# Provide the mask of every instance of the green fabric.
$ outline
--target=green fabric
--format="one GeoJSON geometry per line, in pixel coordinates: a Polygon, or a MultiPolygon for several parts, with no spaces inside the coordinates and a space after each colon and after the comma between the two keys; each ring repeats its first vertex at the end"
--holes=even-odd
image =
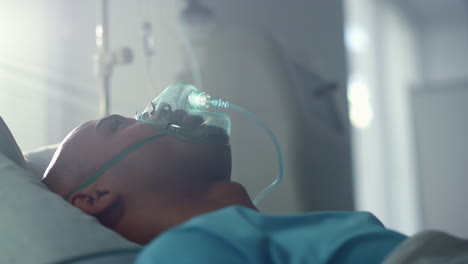
{"type": "Polygon", "coordinates": [[[268,215],[240,206],[233,206],[210,213],[196,217],[181,225],[162,234],[151,242],[138,257],[136,264],[148,264],[152,263],[167,264],[202,263],[209,264],[213,263],[272,264],[306,264],[339,263],[346,264],[369,263],[382,263],[385,257],[407,237],[403,235],[387,229],[372,214],[364,212],[319,212],[291,215],[268,215]]]}

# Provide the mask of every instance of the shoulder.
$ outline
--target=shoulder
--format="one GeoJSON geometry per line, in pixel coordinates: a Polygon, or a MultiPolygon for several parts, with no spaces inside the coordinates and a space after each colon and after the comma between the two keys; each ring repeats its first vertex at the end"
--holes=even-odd
{"type": "MultiPolygon", "coordinates": [[[[234,242],[231,235],[237,232],[231,228],[233,223],[241,217],[237,217],[250,209],[235,206],[198,216],[181,225],[166,231],[147,245],[137,259],[137,264],[156,263],[248,263],[240,252],[236,242],[234,242]]],[[[237,223],[237,227],[242,223],[237,223]]]]}
{"type": "Polygon", "coordinates": [[[231,244],[222,239],[211,235],[200,230],[194,229],[180,231],[176,229],[164,234],[153,241],[143,249],[136,262],[137,264],[156,263],[176,263],[180,264],[187,263],[246,263],[231,244]]]}
{"type": "Polygon", "coordinates": [[[307,257],[324,254],[318,249],[328,247],[331,255],[337,249],[358,237],[370,237],[366,234],[385,232],[385,228],[375,216],[367,212],[318,212],[288,215],[273,215],[263,214],[245,207],[232,206],[196,217],[179,226],[171,229],[162,234],[148,245],[139,256],[137,264],[156,263],[270,263],[270,254],[277,249],[286,250],[291,254],[303,254],[297,249],[309,244],[307,257]],[[318,243],[322,246],[311,246],[318,243]]]}

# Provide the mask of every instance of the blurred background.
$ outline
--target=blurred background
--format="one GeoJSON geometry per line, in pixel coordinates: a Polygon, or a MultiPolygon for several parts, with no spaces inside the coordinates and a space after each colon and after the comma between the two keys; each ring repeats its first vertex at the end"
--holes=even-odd
{"type": "MultiPolygon", "coordinates": [[[[188,81],[214,96],[227,99],[257,114],[278,135],[285,157],[285,181],[260,203],[260,210],[269,213],[292,213],[321,210],[365,210],[374,213],[387,226],[409,235],[424,229],[437,229],[468,237],[467,178],[468,164],[467,122],[468,110],[468,0],[307,0],[235,0],[99,0],[64,1],[60,0],[0,0],[0,112],[24,151],[59,142],[75,127],[84,122],[101,116],[102,84],[109,84],[109,112],[130,116],[141,109],[167,86],[176,81],[188,81]]],[[[267,135],[246,117],[232,113],[233,179],[245,184],[251,196],[255,196],[277,176],[276,155],[267,135]]]]}

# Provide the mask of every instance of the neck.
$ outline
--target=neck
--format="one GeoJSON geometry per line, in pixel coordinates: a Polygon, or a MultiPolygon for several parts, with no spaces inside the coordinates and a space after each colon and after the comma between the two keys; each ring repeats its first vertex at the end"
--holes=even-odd
{"type": "Polygon", "coordinates": [[[124,207],[134,209],[127,211],[121,221],[112,228],[125,237],[139,244],[146,244],[161,233],[190,219],[199,215],[234,205],[240,205],[256,210],[244,187],[238,183],[232,182],[221,182],[213,185],[202,195],[196,197],[184,198],[163,195],[152,193],[143,198],[141,196],[133,202],[129,199],[128,204],[124,207]],[[133,226],[131,230],[125,232],[129,226],[133,226]]]}

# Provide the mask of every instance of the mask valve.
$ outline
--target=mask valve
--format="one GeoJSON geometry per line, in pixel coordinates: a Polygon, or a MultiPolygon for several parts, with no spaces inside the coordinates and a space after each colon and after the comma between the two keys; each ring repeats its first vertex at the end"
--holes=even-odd
{"type": "Polygon", "coordinates": [[[205,109],[211,107],[215,109],[226,109],[230,108],[230,102],[223,100],[220,98],[213,98],[209,95],[204,92],[196,91],[192,91],[189,96],[189,102],[193,108],[203,108],[205,109]]]}

